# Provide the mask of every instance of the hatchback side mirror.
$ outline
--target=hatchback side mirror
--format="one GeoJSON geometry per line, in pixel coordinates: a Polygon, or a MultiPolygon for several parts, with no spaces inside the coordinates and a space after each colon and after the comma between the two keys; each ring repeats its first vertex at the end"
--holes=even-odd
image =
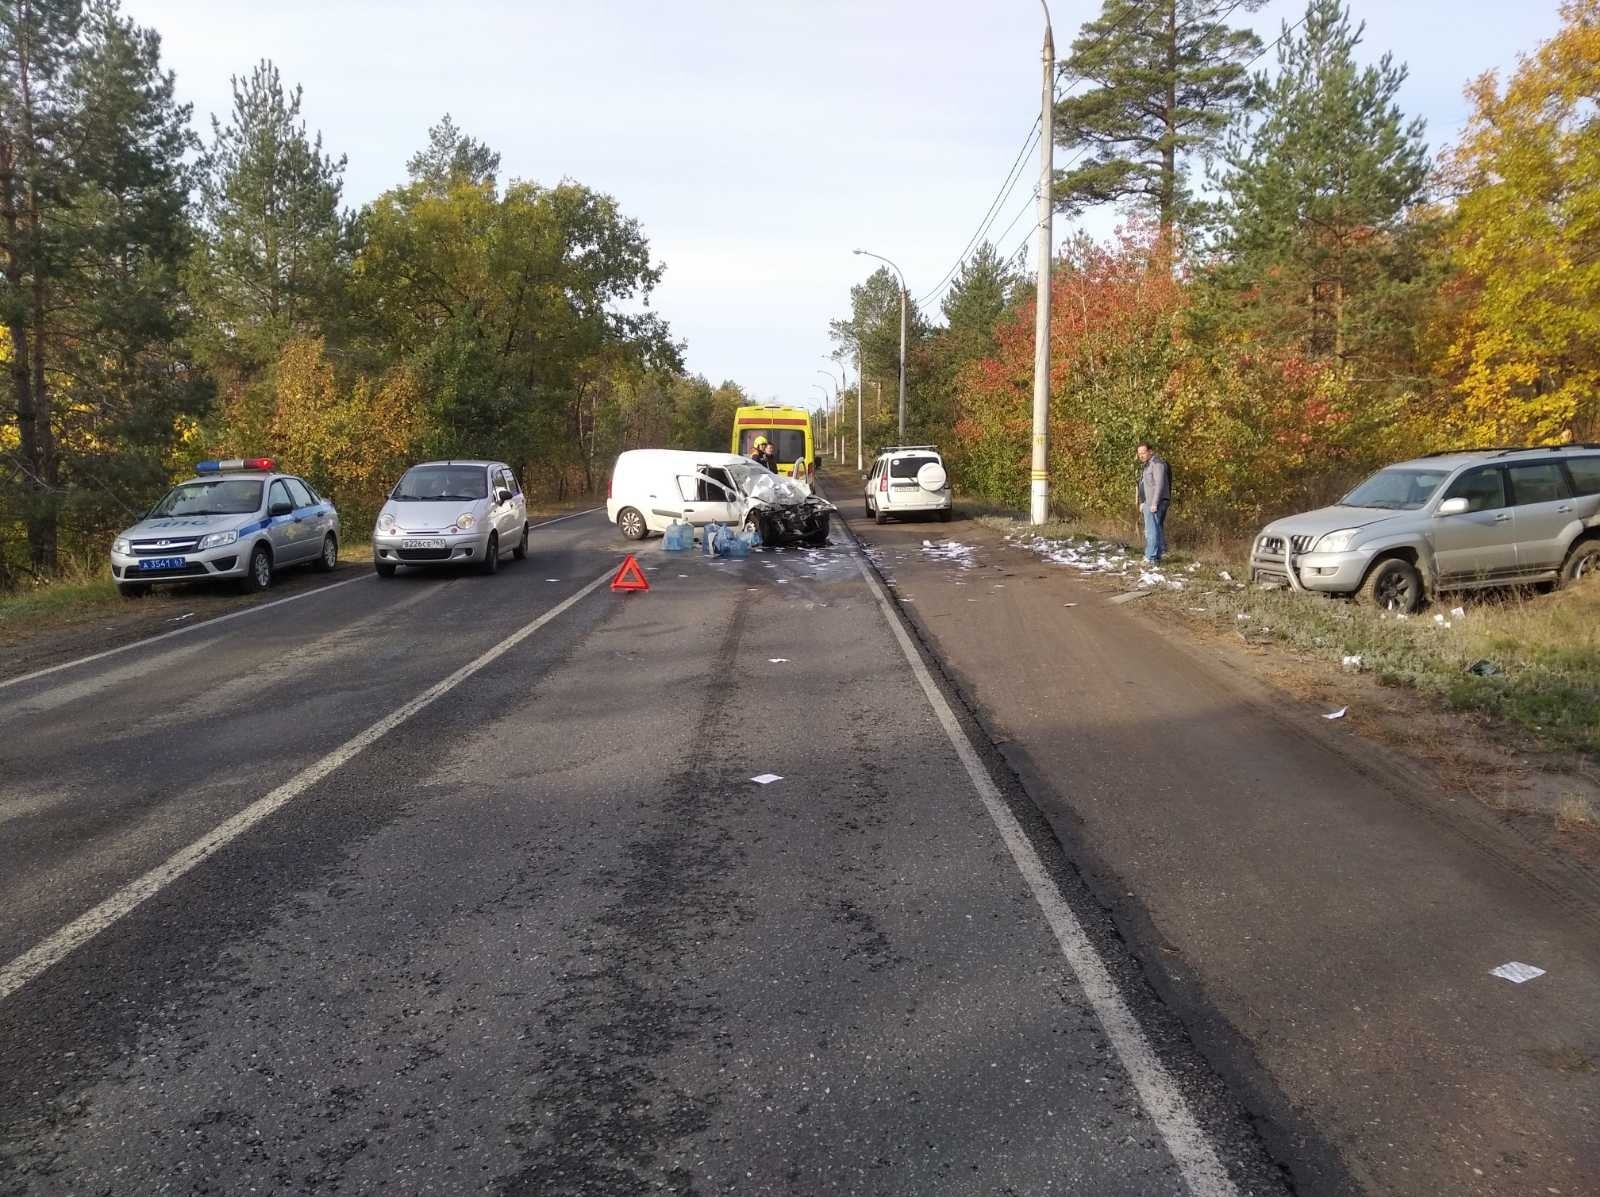
{"type": "Polygon", "coordinates": [[[1470,508],[1470,500],[1465,497],[1453,497],[1443,501],[1438,509],[1438,514],[1442,516],[1461,514],[1468,512],[1470,508]]]}
{"type": "Polygon", "coordinates": [[[512,498],[512,494],[509,490],[502,487],[496,490],[495,494],[497,503],[504,504],[510,502],[512,498]]]}

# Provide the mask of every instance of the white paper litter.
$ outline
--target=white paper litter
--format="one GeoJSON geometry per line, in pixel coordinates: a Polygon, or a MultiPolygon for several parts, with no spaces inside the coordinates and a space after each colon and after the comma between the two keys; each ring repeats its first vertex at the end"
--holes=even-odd
{"type": "Polygon", "coordinates": [[[1510,961],[1491,970],[1489,974],[1520,984],[1536,978],[1545,974],[1546,970],[1522,962],[1510,961]]]}
{"type": "Polygon", "coordinates": [[[1465,617],[1466,613],[1463,607],[1457,607],[1452,609],[1450,613],[1453,618],[1461,619],[1465,617]]]}
{"type": "Polygon", "coordinates": [[[1359,671],[1363,668],[1364,660],[1362,656],[1358,654],[1342,656],[1342,664],[1344,668],[1359,671]]]}
{"type": "Polygon", "coordinates": [[[975,568],[977,564],[975,547],[954,541],[936,542],[925,540],[922,545],[923,556],[936,560],[954,563],[960,568],[969,570],[975,568]]]}
{"type": "Polygon", "coordinates": [[[547,578],[544,580],[548,583],[557,583],[562,580],[558,578],[547,578]]]}
{"type": "Polygon", "coordinates": [[[1442,625],[1446,623],[1444,614],[1435,614],[1433,617],[1434,623],[1442,625]]]}
{"type": "Polygon", "coordinates": [[[1219,572],[1219,577],[1221,581],[1229,582],[1234,581],[1229,571],[1223,570],[1219,572]]]}
{"type": "Polygon", "coordinates": [[[769,663],[775,664],[788,663],[790,659],[786,658],[769,658],[769,663]]]}
{"type": "Polygon", "coordinates": [[[749,780],[764,786],[784,779],[779,775],[765,773],[754,777],[749,780]]]}
{"type": "Polygon", "coordinates": [[[1068,602],[1063,604],[1064,607],[1071,608],[1076,606],[1078,604],[1075,602],[1068,602]]]}
{"type": "Polygon", "coordinates": [[[1236,614],[1236,620],[1240,622],[1246,622],[1250,620],[1250,615],[1245,612],[1240,612],[1236,614]]]}
{"type": "Polygon", "coordinates": [[[1336,720],[1344,718],[1348,711],[1348,707],[1342,707],[1336,711],[1324,715],[1323,718],[1330,720],[1336,720]]]}
{"type": "Polygon", "coordinates": [[[183,622],[193,617],[194,612],[188,612],[170,619],[169,622],[183,622]]]}

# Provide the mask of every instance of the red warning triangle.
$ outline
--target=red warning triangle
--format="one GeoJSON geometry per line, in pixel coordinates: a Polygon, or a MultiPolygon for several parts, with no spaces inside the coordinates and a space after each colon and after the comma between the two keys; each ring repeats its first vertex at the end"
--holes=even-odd
{"type": "Polygon", "coordinates": [[[628,554],[611,583],[611,590],[616,591],[646,591],[651,589],[633,554],[628,554]]]}

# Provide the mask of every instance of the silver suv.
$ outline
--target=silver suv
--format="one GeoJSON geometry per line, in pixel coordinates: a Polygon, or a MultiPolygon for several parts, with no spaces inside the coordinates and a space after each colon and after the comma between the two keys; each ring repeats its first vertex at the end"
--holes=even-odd
{"type": "Polygon", "coordinates": [[[1255,581],[1332,594],[1361,594],[1387,610],[1411,613],[1432,593],[1536,582],[1563,582],[1600,574],[1600,444],[1526,449],[1494,449],[1440,453],[1386,467],[1364,481],[1335,505],[1272,522],[1254,540],[1250,574],[1255,581]]]}

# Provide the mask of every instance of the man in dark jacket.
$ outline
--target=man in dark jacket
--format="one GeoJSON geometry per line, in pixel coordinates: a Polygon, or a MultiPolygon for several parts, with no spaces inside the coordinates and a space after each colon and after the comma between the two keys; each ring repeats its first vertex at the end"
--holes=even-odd
{"type": "Polygon", "coordinates": [[[1144,517],[1145,560],[1151,564],[1159,562],[1165,551],[1164,522],[1171,498],[1171,474],[1168,465],[1147,441],[1141,441],[1137,447],[1137,457],[1141,467],[1137,488],[1138,509],[1144,517]]]}

